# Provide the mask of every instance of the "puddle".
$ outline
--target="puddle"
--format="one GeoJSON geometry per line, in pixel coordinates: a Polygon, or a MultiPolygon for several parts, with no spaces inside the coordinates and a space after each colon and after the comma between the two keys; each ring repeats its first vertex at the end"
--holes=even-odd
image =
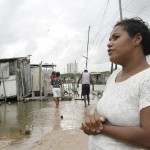
{"type": "MultiPolygon", "coordinates": [[[[96,104],[99,101],[96,97],[93,101],[91,95],[91,104],[86,109],[84,106],[84,102],[81,100],[64,101],[60,101],[60,108],[55,108],[55,105],[52,97],[45,101],[38,100],[34,101],[22,102],[15,102],[10,104],[6,103],[2,103],[0,106],[0,146],[2,150],[24,150],[29,149],[32,145],[34,143],[39,140],[42,136],[54,130],[61,130],[76,129],[80,128],[81,123],[84,117],[88,115],[94,111],[96,104]],[[30,130],[31,134],[27,135],[25,133],[26,130],[30,130]]],[[[99,88],[98,85],[97,88],[99,88]]]]}

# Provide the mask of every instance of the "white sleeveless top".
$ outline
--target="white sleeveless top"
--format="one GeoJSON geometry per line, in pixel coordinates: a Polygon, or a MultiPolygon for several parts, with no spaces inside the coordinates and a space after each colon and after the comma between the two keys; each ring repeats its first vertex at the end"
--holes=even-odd
{"type": "MultiPolygon", "coordinates": [[[[108,81],[104,92],[102,97],[99,101],[97,105],[97,112],[107,118],[109,124],[120,126],[129,126],[140,125],[140,110],[145,107],[150,106],[150,68],[147,69],[136,74],[124,81],[115,83],[115,81],[117,74],[122,70],[120,69],[116,70],[110,77],[108,81]]],[[[89,150],[144,150],[144,149],[133,147],[135,146],[128,145],[104,135],[100,134],[97,134],[99,135],[90,136],[89,143],[89,150]]]]}
{"type": "Polygon", "coordinates": [[[82,75],[82,84],[90,84],[90,74],[88,72],[84,72],[82,75]]]}

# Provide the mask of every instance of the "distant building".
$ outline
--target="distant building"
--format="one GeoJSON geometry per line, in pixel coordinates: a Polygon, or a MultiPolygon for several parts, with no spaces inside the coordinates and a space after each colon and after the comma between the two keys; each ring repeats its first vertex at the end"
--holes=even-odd
{"type": "Polygon", "coordinates": [[[78,71],[78,64],[76,63],[68,63],[67,66],[67,73],[77,73],[78,71]]]}

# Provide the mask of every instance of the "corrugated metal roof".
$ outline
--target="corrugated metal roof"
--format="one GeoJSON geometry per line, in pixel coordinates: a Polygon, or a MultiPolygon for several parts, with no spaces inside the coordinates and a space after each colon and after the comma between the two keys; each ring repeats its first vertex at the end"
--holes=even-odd
{"type": "MultiPolygon", "coordinates": [[[[52,64],[43,64],[42,67],[50,67],[48,68],[56,67],[56,65],[52,64]]],[[[32,64],[29,66],[34,67],[39,67],[40,64],[32,64]]]]}
{"type": "Polygon", "coordinates": [[[6,58],[0,59],[0,62],[4,62],[14,60],[23,59],[27,59],[27,57],[14,57],[12,58],[6,58]]]}

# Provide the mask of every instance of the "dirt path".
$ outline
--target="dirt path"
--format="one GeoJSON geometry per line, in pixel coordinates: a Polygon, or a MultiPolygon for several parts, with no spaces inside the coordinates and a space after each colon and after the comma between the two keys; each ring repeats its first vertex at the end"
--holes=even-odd
{"type": "Polygon", "coordinates": [[[57,131],[59,130],[55,131],[54,131],[46,135],[39,141],[35,143],[31,149],[32,150],[88,150],[88,138],[90,138],[86,135],[80,130],[63,130],[57,131]]]}

